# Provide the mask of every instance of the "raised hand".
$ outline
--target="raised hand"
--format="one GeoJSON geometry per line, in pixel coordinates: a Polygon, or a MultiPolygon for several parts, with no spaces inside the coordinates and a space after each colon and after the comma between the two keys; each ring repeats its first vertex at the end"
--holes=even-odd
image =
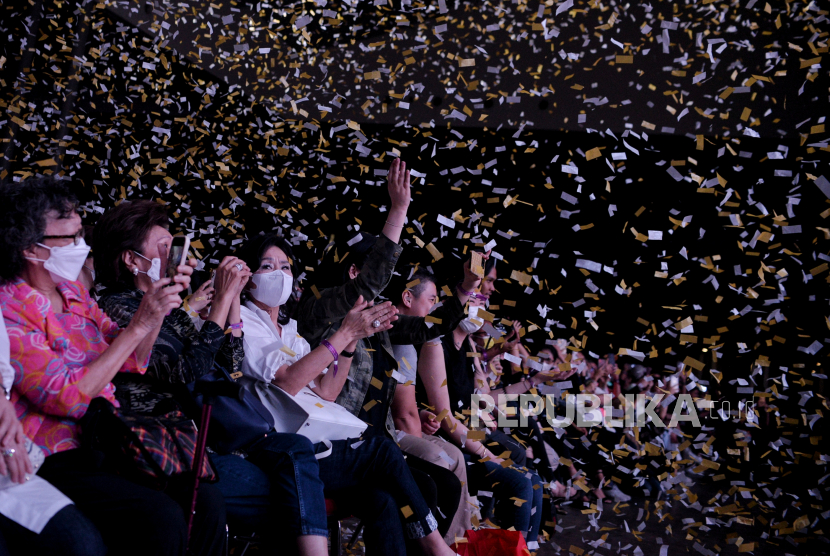
{"type": "Polygon", "coordinates": [[[388,182],[388,187],[391,203],[392,211],[401,211],[405,213],[411,201],[410,180],[410,171],[406,169],[406,163],[399,159],[394,159],[391,165],[387,176],[388,182]]]}

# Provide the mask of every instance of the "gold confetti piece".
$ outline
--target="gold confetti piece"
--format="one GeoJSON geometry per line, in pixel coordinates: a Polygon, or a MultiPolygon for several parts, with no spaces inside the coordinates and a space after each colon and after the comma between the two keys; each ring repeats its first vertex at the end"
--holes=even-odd
{"type": "Polygon", "coordinates": [[[406,519],[413,515],[414,513],[410,508],[408,505],[401,508],[401,512],[404,518],[406,519]]]}
{"type": "Polygon", "coordinates": [[[495,315],[486,311],[482,310],[484,309],[479,308],[477,315],[478,317],[479,318],[488,322],[493,323],[494,319],[495,319],[495,315]]]}
{"type": "Polygon", "coordinates": [[[362,407],[365,412],[369,412],[378,402],[375,400],[370,400],[370,401],[362,407]]]}
{"type": "Polygon", "coordinates": [[[511,279],[516,280],[522,285],[529,286],[531,281],[531,276],[521,271],[513,270],[510,277],[511,279]]]}
{"type": "Polygon", "coordinates": [[[596,147],[589,150],[585,153],[586,159],[587,160],[589,161],[599,157],[601,157],[601,150],[597,147],[596,147]]]}
{"type": "Polygon", "coordinates": [[[297,354],[287,346],[283,345],[284,346],[281,346],[279,351],[281,351],[286,354],[290,357],[295,357],[297,354]]]}
{"type": "Polygon", "coordinates": [[[822,57],[820,56],[815,58],[804,60],[805,59],[800,59],[800,69],[804,69],[805,67],[809,67],[816,64],[820,64],[822,59],[822,57]]]}
{"type": "Polygon", "coordinates": [[[633,55],[616,55],[616,63],[619,64],[632,64],[633,62],[633,55]]]}
{"type": "Polygon", "coordinates": [[[406,289],[411,289],[415,287],[421,283],[420,279],[416,279],[406,284],[406,289]]]}
{"type": "Polygon", "coordinates": [[[436,324],[440,324],[442,323],[442,319],[429,315],[428,315],[423,319],[427,322],[433,323],[436,324]]]}
{"type": "Polygon", "coordinates": [[[690,356],[688,356],[684,359],[683,364],[691,367],[699,371],[703,370],[705,366],[703,363],[695,359],[690,356]]]}
{"type": "Polygon", "coordinates": [[[478,252],[473,251],[471,255],[471,262],[470,267],[473,274],[480,278],[484,279],[484,268],[482,254],[478,252]]]}
{"type": "Polygon", "coordinates": [[[383,382],[378,379],[379,378],[373,377],[370,382],[370,384],[379,390],[383,388],[383,382]]]}
{"type": "Polygon", "coordinates": [[[437,261],[443,258],[443,254],[435,247],[433,243],[429,243],[429,244],[425,246],[428,251],[436,261],[437,261]]]}

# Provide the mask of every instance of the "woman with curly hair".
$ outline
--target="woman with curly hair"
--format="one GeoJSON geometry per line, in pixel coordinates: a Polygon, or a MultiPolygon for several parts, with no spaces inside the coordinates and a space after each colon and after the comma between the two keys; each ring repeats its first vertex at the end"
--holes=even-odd
{"type": "MultiPolygon", "coordinates": [[[[81,446],[79,422],[94,397],[100,396],[116,404],[112,379],[119,373],[145,373],[149,354],[166,314],[181,304],[180,294],[189,283],[192,266],[180,266],[175,279],[165,278],[153,284],[130,322],[121,329],[104,314],[78,279],[89,252],[75,198],[64,184],[48,180],[35,180],[2,186],[0,193],[0,277],[0,306],[8,333],[14,379],[10,395],[25,434],[47,455],[37,474],[61,490],[98,529],[109,553],[144,555],[183,555],[187,541],[187,521],[183,505],[189,502],[185,487],[179,504],[168,495],[127,480],[102,453],[81,446]]],[[[189,545],[193,554],[218,555],[223,549],[225,514],[222,498],[211,484],[200,487],[194,528],[189,545]]]]}

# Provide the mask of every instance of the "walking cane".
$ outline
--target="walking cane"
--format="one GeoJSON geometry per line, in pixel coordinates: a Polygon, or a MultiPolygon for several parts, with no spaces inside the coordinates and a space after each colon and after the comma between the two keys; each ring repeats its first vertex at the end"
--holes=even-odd
{"type": "Polygon", "coordinates": [[[209,404],[204,404],[202,410],[201,419],[201,423],[198,434],[194,460],[194,481],[190,512],[188,516],[187,539],[189,544],[196,508],[198,491],[200,479],[200,475],[204,459],[206,448],[206,442],[212,406],[209,404]]]}

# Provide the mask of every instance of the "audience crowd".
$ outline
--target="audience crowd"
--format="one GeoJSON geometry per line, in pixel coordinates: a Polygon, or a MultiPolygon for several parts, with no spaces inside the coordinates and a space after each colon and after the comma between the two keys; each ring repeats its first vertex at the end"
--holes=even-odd
{"type": "Polygon", "coordinates": [[[361,520],[367,555],[452,554],[451,545],[468,530],[484,527],[519,530],[531,550],[554,535],[557,518],[569,504],[581,509],[663,495],[679,472],[700,473],[701,451],[712,459],[711,448],[687,420],[665,429],[647,416],[639,425],[612,426],[601,420],[609,410],[618,419],[637,408],[631,394],[664,399],[654,410],[666,424],[682,400],[703,398],[706,386],[684,365],[658,372],[640,363],[592,353],[573,340],[550,338],[534,349],[522,324],[487,308],[501,281],[499,261],[483,252],[458,264],[456,276],[436,276],[426,264],[398,268],[411,190],[405,163],[395,159],[388,174],[390,207],[385,225],[376,236],[362,230],[340,247],[344,255],[331,271],[302,282],[290,240],[270,230],[254,230],[214,269],[200,269],[193,258],[167,271],[173,240],[165,207],[155,201],[125,200],[85,226],[70,188],[62,181],[36,179],[4,184],[0,190],[0,309],[0,367],[5,395],[0,397],[0,554],[225,554],[228,528],[254,533],[265,548],[292,545],[299,555],[328,554],[328,514],[354,515],[361,520]],[[178,410],[197,423],[212,402],[206,456],[212,470],[195,488],[193,473],[172,474],[161,487],[134,469],[133,461],[95,443],[93,408],[109,407],[125,416],[156,417],[178,410]],[[312,395],[321,409],[336,405],[364,423],[359,438],[334,434],[320,441],[280,427],[281,398],[312,395]],[[610,405],[587,408],[594,421],[551,421],[566,414],[577,394],[609,395],[610,405]],[[218,383],[233,385],[232,394],[207,394],[218,383]]]}

